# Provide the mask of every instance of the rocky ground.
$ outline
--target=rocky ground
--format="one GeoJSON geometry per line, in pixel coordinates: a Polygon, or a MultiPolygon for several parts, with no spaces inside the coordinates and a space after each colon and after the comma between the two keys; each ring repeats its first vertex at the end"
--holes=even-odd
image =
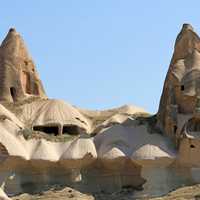
{"type": "Polygon", "coordinates": [[[88,194],[84,194],[77,191],[73,189],[68,187],[62,188],[60,188],[56,187],[40,193],[36,194],[27,194],[25,193],[18,196],[13,197],[12,199],[15,200],[94,200],[94,198],[92,195],[88,194]]]}
{"type": "MultiPolygon", "coordinates": [[[[94,195],[88,194],[84,194],[77,191],[73,189],[68,187],[62,188],[57,187],[57,188],[50,189],[44,192],[37,194],[22,194],[18,196],[11,198],[14,200],[62,200],[136,200],[133,196],[133,191],[128,189],[122,191],[117,193],[109,194],[92,194],[94,195]]],[[[157,198],[145,198],[145,200],[200,200],[200,184],[197,185],[180,188],[172,192],[165,196],[157,198]]]]}
{"type": "Polygon", "coordinates": [[[191,186],[180,188],[174,191],[163,197],[151,199],[154,200],[200,200],[200,184],[192,186],[191,186]]]}

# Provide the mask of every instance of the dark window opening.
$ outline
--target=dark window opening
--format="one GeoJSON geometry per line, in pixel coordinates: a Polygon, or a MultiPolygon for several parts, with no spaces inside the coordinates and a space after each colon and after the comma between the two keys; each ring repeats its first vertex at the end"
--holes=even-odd
{"type": "Polygon", "coordinates": [[[10,93],[12,97],[13,101],[16,101],[17,97],[16,99],[16,89],[13,87],[10,88],[10,93]]]}
{"type": "Polygon", "coordinates": [[[196,147],[192,144],[191,143],[190,148],[194,148],[196,147]]]}
{"type": "Polygon", "coordinates": [[[181,91],[184,91],[185,88],[184,85],[181,85],[181,91]]]}
{"type": "Polygon", "coordinates": [[[39,131],[49,134],[58,135],[59,134],[59,130],[58,126],[34,126],[33,129],[35,131],[39,131]]]}
{"type": "Polygon", "coordinates": [[[177,128],[176,124],[174,127],[174,134],[176,134],[177,128]]]}
{"type": "Polygon", "coordinates": [[[27,67],[28,64],[28,61],[25,60],[24,63],[27,67]]]}
{"type": "Polygon", "coordinates": [[[68,125],[70,126],[63,126],[63,134],[76,135],[80,134],[80,128],[78,126],[72,125],[68,125]]]}

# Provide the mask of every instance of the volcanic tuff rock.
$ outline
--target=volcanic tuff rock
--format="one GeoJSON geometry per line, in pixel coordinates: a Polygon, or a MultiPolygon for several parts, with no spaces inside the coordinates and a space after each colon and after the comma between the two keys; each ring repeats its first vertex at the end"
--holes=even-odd
{"type": "Polygon", "coordinates": [[[27,50],[23,40],[19,34],[17,33],[15,29],[11,28],[8,33],[6,37],[2,43],[0,47],[0,83],[1,81],[0,88],[0,101],[6,101],[13,102],[24,99],[32,95],[42,97],[46,97],[42,84],[36,71],[35,66],[27,50]]]}
{"type": "Polygon", "coordinates": [[[163,92],[161,98],[159,109],[157,116],[158,121],[157,126],[162,130],[160,131],[164,133],[171,137],[175,143],[179,152],[178,156],[178,160],[181,165],[190,166],[200,166],[200,160],[199,156],[200,148],[200,139],[199,135],[200,129],[200,40],[199,36],[195,33],[191,25],[187,24],[184,24],[181,31],[178,36],[175,43],[174,52],[169,68],[164,85],[163,92]]]}
{"type": "Polygon", "coordinates": [[[164,194],[184,184],[189,184],[200,181],[200,160],[199,156],[200,148],[199,134],[200,130],[200,39],[189,24],[184,24],[182,29],[176,40],[174,52],[166,79],[157,115],[149,116],[143,109],[128,105],[113,109],[102,111],[91,111],[75,107],[61,100],[43,98],[45,94],[32,61],[19,34],[12,28],[0,48],[0,99],[3,105],[0,104],[0,183],[5,183],[5,191],[11,195],[25,192],[42,190],[47,185],[62,185],[72,187],[82,192],[99,193],[107,193],[119,191],[124,188],[134,190],[134,197],[158,196],[164,194]],[[66,140],[51,140],[55,137],[58,138],[64,136],[71,137],[66,140]],[[14,173],[13,180],[5,181],[12,171],[14,173]]]}
{"type": "Polygon", "coordinates": [[[200,102],[200,40],[199,36],[195,33],[191,25],[187,24],[184,24],[181,31],[178,36],[175,43],[174,52],[165,81],[163,91],[160,102],[159,110],[157,115],[158,123],[159,128],[168,135],[172,138],[179,144],[180,139],[184,134],[185,129],[191,132],[195,132],[200,130],[200,127],[197,122],[199,122],[200,102]]]}

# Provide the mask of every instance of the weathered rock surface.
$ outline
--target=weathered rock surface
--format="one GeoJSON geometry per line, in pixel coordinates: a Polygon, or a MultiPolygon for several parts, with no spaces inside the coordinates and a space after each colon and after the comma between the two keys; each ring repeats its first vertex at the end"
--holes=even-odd
{"type": "MultiPolygon", "coordinates": [[[[38,194],[24,194],[11,198],[14,200],[19,200],[17,199],[24,200],[54,200],[52,199],[67,200],[73,199],[80,200],[94,200],[92,199],[99,200],[128,200],[135,199],[134,196],[134,191],[129,188],[124,188],[119,192],[108,194],[104,193],[88,194],[81,193],[71,188],[67,187],[64,188],[54,187],[38,194]]],[[[138,200],[148,200],[199,200],[200,198],[200,185],[193,185],[195,186],[191,186],[181,187],[181,188],[167,194],[167,195],[157,198],[147,198],[149,197],[141,198],[135,198],[138,200]]]]}
{"type": "Polygon", "coordinates": [[[195,33],[191,25],[187,24],[184,24],[181,31],[178,36],[175,43],[174,52],[169,68],[164,85],[163,92],[161,98],[159,109],[157,116],[158,124],[157,124],[161,131],[171,137],[179,150],[178,159],[181,165],[190,166],[200,166],[199,158],[200,146],[199,140],[200,124],[200,40],[199,36],[195,33]]]}
{"type": "Polygon", "coordinates": [[[48,190],[44,191],[39,194],[26,194],[28,193],[22,194],[21,195],[11,198],[14,200],[50,200],[56,200],[54,199],[63,200],[95,200],[95,199],[92,195],[88,194],[85,194],[73,189],[69,187],[63,187],[65,188],[55,186],[55,187],[48,190]]]}
{"type": "Polygon", "coordinates": [[[198,35],[194,31],[190,24],[184,24],[182,29],[177,38],[175,43],[174,52],[169,68],[166,78],[161,99],[158,113],[158,117],[159,125],[162,130],[163,131],[174,139],[179,138],[184,124],[180,124],[179,121],[186,121],[190,118],[194,117],[198,117],[198,106],[197,102],[200,95],[200,45],[200,39],[198,35]],[[179,119],[183,115],[186,119],[179,119]]]}
{"type": "Polygon", "coordinates": [[[17,33],[15,29],[11,28],[8,33],[6,37],[2,43],[0,47],[0,83],[1,81],[0,88],[0,101],[6,101],[13,102],[21,100],[28,97],[32,95],[42,97],[46,97],[43,87],[38,75],[34,64],[27,50],[23,40],[19,34],[17,33]]]}
{"type": "MultiPolygon", "coordinates": [[[[200,147],[199,139],[200,123],[200,39],[189,24],[184,24],[182,29],[176,40],[174,52],[166,79],[160,103],[158,114],[150,117],[143,109],[128,105],[113,109],[101,111],[91,111],[78,108],[60,100],[50,99],[45,99],[45,94],[33,63],[20,36],[15,30],[11,29],[0,47],[0,82],[0,100],[4,101],[0,108],[0,181],[4,186],[6,193],[11,196],[21,193],[39,193],[45,191],[45,187],[54,185],[71,187],[79,192],[77,198],[94,198],[90,196],[84,195],[80,193],[93,193],[95,199],[120,199],[124,197],[129,198],[147,198],[155,196],[160,196],[183,185],[188,185],[200,182],[200,161],[199,157],[200,147]],[[55,137],[64,135],[75,136],[68,140],[48,140],[44,137],[26,137],[25,135],[31,136],[33,132],[37,135],[46,135],[55,137]],[[123,192],[128,192],[127,197],[123,192]]],[[[44,194],[45,198],[56,198],[61,195],[60,199],[65,198],[76,198],[67,189],[50,191],[44,194]]],[[[44,198],[41,196],[24,194],[19,198],[44,198]]]]}
{"type": "Polygon", "coordinates": [[[11,200],[5,193],[0,187],[0,200],[11,200]]]}

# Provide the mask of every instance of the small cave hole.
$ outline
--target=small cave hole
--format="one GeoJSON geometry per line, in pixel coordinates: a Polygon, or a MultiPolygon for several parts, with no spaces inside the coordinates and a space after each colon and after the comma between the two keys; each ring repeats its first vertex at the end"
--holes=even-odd
{"type": "Polygon", "coordinates": [[[190,148],[194,148],[196,147],[192,144],[191,143],[190,148]]]}
{"type": "Polygon", "coordinates": [[[80,134],[80,128],[77,126],[73,125],[69,125],[67,126],[63,126],[63,134],[76,135],[80,134]]]}
{"type": "Polygon", "coordinates": [[[16,101],[16,89],[13,87],[10,88],[10,93],[13,100],[14,101],[16,101]]]}
{"type": "Polygon", "coordinates": [[[184,91],[185,89],[184,85],[181,85],[181,91],[184,91]]]}
{"type": "Polygon", "coordinates": [[[174,127],[174,134],[176,134],[177,128],[176,124],[174,127]]]}
{"type": "Polygon", "coordinates": [[[35,131],[40,131],[48,134],[57,136],[59,134],[59,130],[58,126],[34,126],[33,129],[35,131]]]}
{"type": "Polygon", "coordinates": [[[24,63],[27,67],[28,64],[28,61],[26,60],[25,59],[24,63]]]}

